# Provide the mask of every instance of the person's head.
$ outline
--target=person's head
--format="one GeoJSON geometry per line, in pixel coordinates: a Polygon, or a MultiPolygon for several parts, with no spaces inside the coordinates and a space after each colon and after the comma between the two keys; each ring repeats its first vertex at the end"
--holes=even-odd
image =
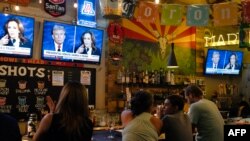
{"type": "Polygon", "coordinates": [[[203,94],[202,90],[197,86],[195,85],[190,85],[186,87],[185,90],[185,97],[190,104],[194,103],[198,101],[202,98],[203,94]]]}
{"type": "Polygon", "coordinates": [[[82,40],[84,47],[91,48],[92,47],[95,51],[95,38],[94,34],[90,31],[87,31],[83,33],[82,36],[82,40]]]}
{"type": "Polygon", "coordinates": [[[183,97],[182,97],[178,95],[171,95],[167,97],[164,102],[164,113],[167,114],[173,114],[179,112],[177,111],[182,111],[184,107],[184,101],[183,97]]]}
{"type": "Polygon", "coordinates": [[[69,117],[80,117],[78,116],[84,117],[88,117],[89,113],[88,114],[88,109],[87,92],[85,86],[83,85],[79,82],[73,81],[69,81],[71,82],[66,83],[62,89],[60,94],[58,102],[56,106],[55,112],[58,113],[60,113],[69,117]]]}
{"type": "Polygon", "coordinates": [[[214,64],[218,64],[219,62],[220,57],[220,53],[218,51],[214,51],[212,55],[212,61],[214,64]]]}
{"type": "Polygon", "coordinates": [[[132,98],[130,102],[131,106],[131,110],[134,116],[140,115],[141,113],[146,112],[151,112],[151,109],[153,105],[153,99],[152,94],[149,93],[145,91],[140,91],[136,92],[134,96],[132,98]]]}
{"type": "Polygon", "coordinates": [[[18,39],[18,38],[23,40],[24,36],[24,27],[20,20],[16,19],[10,19],[6,22],[5,27],[5,31],[9,36],[10,39],[18,39]]]}
{"type": "Polygon", "coordinates": [[[237,64],[237,55],[234,53],[233,52],[230,56],[229,60],[230,64],[237,64]]]}
{"type": "Polygon", "coordinates": [[[65,34],[66,32],[64,26],[56,25],[54,25],[52,32],[52,37],[55,43],[59,44],[63,44],[64,41],[66,36],[65,34]]]}

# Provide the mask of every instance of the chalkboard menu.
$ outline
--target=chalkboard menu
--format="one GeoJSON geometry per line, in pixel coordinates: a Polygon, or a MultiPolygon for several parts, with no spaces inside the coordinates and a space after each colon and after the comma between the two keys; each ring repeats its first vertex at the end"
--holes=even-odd
{"type": "Polygon", "coordinates": [[[14,116],[19,120],[24,119],[25,121],[30,113],[36,113],[39,115],[48,109],[46,102],[46,96],[50,96],[55,101],[57,101],[61,90],[64,84],[71,80],[78,81],[85,85],[88,91],[88,97],[90,105],[95,105],[95,100],[96,70],[92,68],[86,68],[57,66],[36,64],[13,63],[7,62],[0,62],[0,100],[4,101],[4,105],[0,106],[0,112],[9,114],[14,116]]]}

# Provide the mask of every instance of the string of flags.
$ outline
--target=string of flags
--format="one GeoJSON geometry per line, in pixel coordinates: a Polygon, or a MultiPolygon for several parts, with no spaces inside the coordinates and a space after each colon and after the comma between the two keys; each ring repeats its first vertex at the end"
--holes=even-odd
{"type": "MultiPolygon", "coordinates": [[[[183,20],[184,15],[186,19],[186,25],[191,26],[207,26],[211,24],[214,26],[220,26],[239,25],[239,23],[250,23],[250,1],[243,1],[239,4],[235,2],[228,2],[212,4],[194,4],[190,5],[172,4],[164,3],[166,4],[156,4],[152,2],[141,1],[137,2],[134,0],[104,0],[99,2],[103,6],[102,11],[103,15],[114,15],[118,15],[121,17],[130,19],[131,18],[135,18],[139,22],[144,22],[155,23],[157,19],[160,19],[160,23],[163,25],[169,25],[176,26],[181,24],[183,20]]],[[[111,16],[105,16],[110,18],[111,16]]]]}

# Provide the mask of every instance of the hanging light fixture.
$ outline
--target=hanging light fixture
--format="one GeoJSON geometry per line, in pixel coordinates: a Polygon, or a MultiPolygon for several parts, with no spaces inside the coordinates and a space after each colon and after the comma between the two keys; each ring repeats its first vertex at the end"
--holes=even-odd
{"type": "Polygon", "coordinates": [[[167,68],[178,68],[179,67],[177,63],[176,57],[174,51],[174,44],[172,41],[171,46],[171,50],[170,54],[168,58],[168,61],[167,68]]]}

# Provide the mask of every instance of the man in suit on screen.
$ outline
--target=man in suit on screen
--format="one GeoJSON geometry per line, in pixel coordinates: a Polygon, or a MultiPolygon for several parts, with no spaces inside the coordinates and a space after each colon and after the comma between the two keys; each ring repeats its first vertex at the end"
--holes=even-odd
{"type": "Polygon", "coordinates": [[[52,32],[51,38],[52,36],[53,41],[46,43],[46,45],[44,45],[43,50],[47,50],[61,52],[67,52],[72,53],[73,51],[73,46],[68,43],[65,39],[66,39],[66,31],[64,27],[65,26],[58,25],[54,25],[51,34],[52,32]]]}
{"type": "Polygon", "coordinates": [[[73,52],[73,50],[72,46],[68,46],[68,44],[64,42],[66,37],[65,32],[66,34],[66,32],[63,26],[55,25],[54,26],[52,32],[52,37],[54,41],[54,46],[53,44],[55,51],[68,52],[73,52]]]}
{"type": "Polygon", "coordinates": [[[211,62],[206,66],[209,68],[213,68],[215,70],[223,68],[222,67],[220,63],[220,53],[218,51],[214,51],[212,55],[211,62]]]}

